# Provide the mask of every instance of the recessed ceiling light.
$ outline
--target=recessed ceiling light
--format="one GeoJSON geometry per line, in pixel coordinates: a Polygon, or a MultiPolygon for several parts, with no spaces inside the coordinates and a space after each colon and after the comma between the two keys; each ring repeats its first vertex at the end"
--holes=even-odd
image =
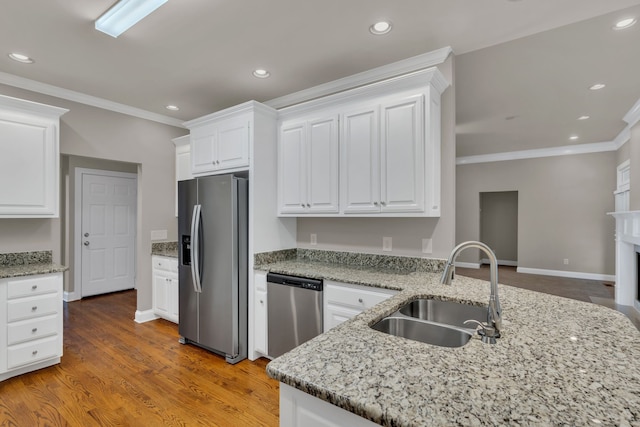
{"type": "Polygon", "coordinates": [[[588,89],[592,90],[599,90],[605,87],[607,85],[599,83],[597,84],[595,84],[588,89]]]}
{"type": "Polygon", "coordinates": [[[617,22],[614,26],[613,29],[618,30],[625,29],[630,27],[634,25],[637,21],[635,18],[627,18],[617,22]]]}
{"type": "Polygon", "coordinates": [[[390,32],[392,28],[392,26],[391,22],[387,21],[379,21],[370,26],[369,29],[370,32],[375,35],[381,35],[386,34],[390,32]]]}
{"type": "Polygon", "coordinates": [[[571,140],[576,140],[580,138],[577,136],[577,135],[573,135],[568,138],[571,140]]]}
{"type": "Polygon", "coordinates": [[[15,61],[29,64],[34,63],[34,60],[28,56],[23,54],[13,52],[13,53],[8,54],[9,58],[10,58],[15,61]]]}
{"type": "Polygon", "coordinates": [[[180,108],[178,106],[174,105],[167,105],[165,108],[172,111],[178,111],[180,108]]]}
{"type": "Polygon", "coordinates": [[[270,76],[270,72],[264,69],[257,69],[253,71],[253,75],[258,78],[267,78],[270,76]]]}
{"type": "Polygon", "coordinates": [[[585,115],[578,117],[577,121],[578,120],[586,120],[590,118],[590,116],[586,115],[585,115]]]}

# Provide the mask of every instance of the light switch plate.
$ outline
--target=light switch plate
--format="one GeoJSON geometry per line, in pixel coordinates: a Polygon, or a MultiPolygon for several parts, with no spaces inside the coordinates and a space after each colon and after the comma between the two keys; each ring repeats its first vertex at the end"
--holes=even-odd
{"type": "Polygon", "coordinates": [[[391,252],[392,250],[392,237],[383,237],[383,251],[386,251],[391,252]]]}
{"type": "Polygon", "coordinates": [[[152,241],[157,240],[166,240],[167,238],[167,230],[151,230],[151,239],[152,241]]]}
{"type": "Polygon", "coordinates": [[[432,245],[432,239],[430,238],[423,238],[422,241],[422,252],[426,254],[430,254],[433,252],[432,245]]]}

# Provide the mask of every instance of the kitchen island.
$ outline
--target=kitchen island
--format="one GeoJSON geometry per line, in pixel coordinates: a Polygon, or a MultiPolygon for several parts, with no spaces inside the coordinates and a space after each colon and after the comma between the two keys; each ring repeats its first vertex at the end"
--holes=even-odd
{"type": "MultiPolygon", "coordinates": [[[[378,424],[390,426],[451,425],[640,425],[640,333],[623,314],[605,307],[503,285],[498,285],[503,312],[502,336],[495,345],[483,344],[476,335],[468,344],[458,348],[445,348],[393,336],[371,329],[370,325],[395,311],[407,301],[427,297],[487,306],[490,283],[457,275],[451,286],[439,284],[439,274],[424,272],[396,273],[389,271],[292,260],[262,266],[266,270],[286,274],[295,274],[402,291],[400,293],[272,361],[267,368],[268,375],[297,390],[378,424]]],[[[283,405],[281,396],[281,419],[292,419],[289,403],[283,405]]],[[[325,425],[341,425],[334,421],[325,425]]]]}

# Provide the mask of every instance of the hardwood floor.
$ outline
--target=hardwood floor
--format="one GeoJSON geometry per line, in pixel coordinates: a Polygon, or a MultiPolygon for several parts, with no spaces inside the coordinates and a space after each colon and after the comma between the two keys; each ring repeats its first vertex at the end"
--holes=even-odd
{"type": "Polygon", "coordinates": [[[268,361],[262,358],[254,362],[245,360],[235,365],[228,365],[222,357],[193,346],[178,344],[177,325],[161,319],[137,325],[132,318],[136,308],[136,291],[126,291],[64,304],[64,353],[61,364],[0,382],[0,426],[192,426],[278,426],[279,383],[266,375],[265,368],[268,361]]]}
{"type": "MultiPolygon", "coordinates": [[[[628,307],[616,305],[614,299],[614,284],[609,282],[528,274],[517,273],[516,267],[504,266],[499,266],[498,273],[498,282],[504,284],[563,297],[599,304],[623,312],[640,331],[640,317],[635,310],[628,307]]],[[[485,280],[489,280],[489,265],[484,265],[479,269],[456,267],[456,274],[485,280]]]]}

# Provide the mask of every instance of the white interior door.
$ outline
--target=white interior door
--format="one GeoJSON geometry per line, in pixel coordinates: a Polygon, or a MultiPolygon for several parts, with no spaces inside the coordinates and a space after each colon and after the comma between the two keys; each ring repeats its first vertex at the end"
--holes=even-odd
{"type": "Polygon", "coordinates": [[[137,188],[137,178],[122,176],[131,174],[113,174],[119,176],[109,176],[101,174],[82,173],[81,252],[81,281],[81,296],[83,297],[135,288],[135,251],[137,188]]]}

